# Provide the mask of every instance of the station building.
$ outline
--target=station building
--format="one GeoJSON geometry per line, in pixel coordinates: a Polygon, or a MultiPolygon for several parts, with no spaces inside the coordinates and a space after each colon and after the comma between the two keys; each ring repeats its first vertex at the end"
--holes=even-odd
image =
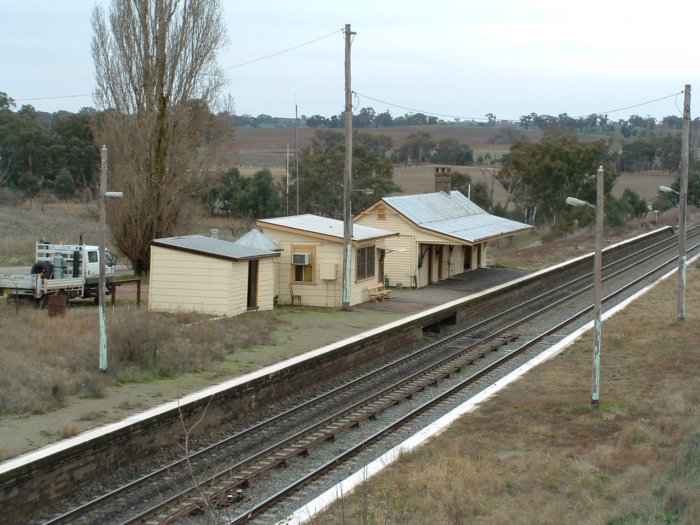
{"type": "MultiPolygon", "coordinates": [[[[256,226],[281,249],[280,256],[276,261],[275,293],[278,304],[301,304],[307,306],[342,307],[342,286],[343,256],[345,241],[343,221],[310,214],[300,215],[257,220],[256,226]]],[[[382,281],[385,271],[383,267],[385,243],[399,233],[388,229],[362,225],[354,225],[352,237],[352,273],[350,281],[350,305],[358,304],[369,300],[368,287],[382,281]]]]}
{"type": "Polygon", "coordinates": [[[490,242],[530,230],[532,226],[488,213],[458,191],[450,191],[450,168],[435,168],[435,192],[422,194],[385,197],[353,218],[355,225],[369,226],[399,232],[398,236],[387,238],[384,244],[384,250],[381,254],[386,286],[420,288],[470,270],[486,266],[486,250],[490,242]]]}

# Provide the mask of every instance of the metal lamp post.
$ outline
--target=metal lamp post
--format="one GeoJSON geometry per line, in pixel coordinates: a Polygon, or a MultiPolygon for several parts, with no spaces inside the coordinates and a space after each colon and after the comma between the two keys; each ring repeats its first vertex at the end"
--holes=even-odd
{"type": "Polygon", "coordinates": [[[594,287],[595,291],[594,308],[594,344],[591,405],[593,410],[599,410],[600,402],[600,372],[602,337],[602,249],[604,206],[604,171],[601,165],[597,171],[596,181],[597,185],[597,197],[595,206],[585,201],[571,197],[566,198],[566,204],[577,206],[588,206],[596,211],[595,249],[594,260],[594,287]]]}
{"type": "Polygon", "coordinates": [[[686,212],[687,192],[683,194],[667,186],[659,186],[660,192],[675,194],[679,200],[679,223],[678,234],[679,238],[678,245],[679,249],[678,268],[678,277],[679,275],[677,302],[677,319],[683,322],[685,315],[685,291],[687,276],[686,232],[686,219],[685,221],[686,212]]]}
{"type": "Polygon", "coordinates": [[[110,192],[106,191],[107,183],[107,160],[108,156],[106,144],[102,146],[101,157],[100,193],[99,204],[99,278],[98,293],[100,328],[100,342],[99,367],[102,372],[107,372],[107,346],[106,323],[105,308],[104,310],[106,279],[105,259],[106,251],[105,247],[106,241],[106,221],[105,198],[123,198],[123,192],[110,192]]]}

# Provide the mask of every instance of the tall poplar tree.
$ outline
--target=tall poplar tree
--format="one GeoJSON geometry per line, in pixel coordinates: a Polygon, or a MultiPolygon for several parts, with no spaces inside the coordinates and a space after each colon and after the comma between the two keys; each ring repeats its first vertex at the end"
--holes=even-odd
{"type": "Polygon", "coordinates": [[[209,109],[215,102],[224,82],[222,73],[216,62],[216,52],[227,42],[219,0],[112,0],[108,18],[99,6],[94,9],[92,50],[97,87],[95,97],[97,108],[102,110],[96,132],[97,143],[107,145],[109,153],[109,191],[124,191],[124,200],[108,204],[108,222],[113,239],[119,249],[131,262],[137,275],[148,272],[150,263],[150,243],[154,238],[170,236],[186,229],[196,194],[204,182],[207,169],[215,160],[211,153],[213,145],[208,143],[208,155],[198,155],[211,115],[209,109]]]}

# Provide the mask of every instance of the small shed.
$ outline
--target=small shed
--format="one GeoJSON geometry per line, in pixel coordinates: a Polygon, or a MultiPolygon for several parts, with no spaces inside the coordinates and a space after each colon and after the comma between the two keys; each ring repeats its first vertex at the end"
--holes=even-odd
{"type": "Polygon", "coordinates": [[[269,310],[273,308],[274,290],[274,259],[280,255],[276,251],[251,247],[240,244],[198,235],[154,239],[151,243],[151,266],[149,288],[149,311],[193,311],[213,315],[233,316],[251,310],[269,310]]]}
{"type": "MultiPolygon", "coordinates": [[[[257,220],[256,226],[282,249],[281,255],[277,261],[278,304],[292,304],[295,297],[302,305],[340,308],[342,301],[342,285],[343,255],[345,242],[343,221],[310,214],[257,220]]],[[[350,305],[369,301],[368,287],[382,281],[384,271],[382,266],[385,239],[398,235],[395,231],[354,224],[351,243],[352,249],[350,305]]]]}
{"type": "Polygon", "coordinates": [[[436,192],[423,194],[385,197],[355,217],[356,224],[385,228],[400,232],[400,236],[387,239],[384,269],[387,283],[391,286],[407,286],[419,288],[469,270],[486,266],[486,249],[489,242],[532,229],[532,226],[488,213],[458,191],[449,191],[449,172],[436,171],[436,192]],[[446,181],[446,186],[440,186],[446,181]]]}

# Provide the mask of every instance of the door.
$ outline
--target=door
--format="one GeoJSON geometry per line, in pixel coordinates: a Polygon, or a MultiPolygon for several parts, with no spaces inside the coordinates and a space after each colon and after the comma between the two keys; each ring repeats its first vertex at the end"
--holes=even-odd
{"type": "Polygon", "coordinates": [[[386,253],[385,249],[378,249],[378,268],[377,277],[378,282],[386,284],[385,282],[384,265],[384,261],[386,253]]]}
{"type": "Polygon", "coordinates": [[[247,300],[247,310],[253,310],[258,308],[258,286],[259,260],[249,260],[248,277],[247,300]]]}

